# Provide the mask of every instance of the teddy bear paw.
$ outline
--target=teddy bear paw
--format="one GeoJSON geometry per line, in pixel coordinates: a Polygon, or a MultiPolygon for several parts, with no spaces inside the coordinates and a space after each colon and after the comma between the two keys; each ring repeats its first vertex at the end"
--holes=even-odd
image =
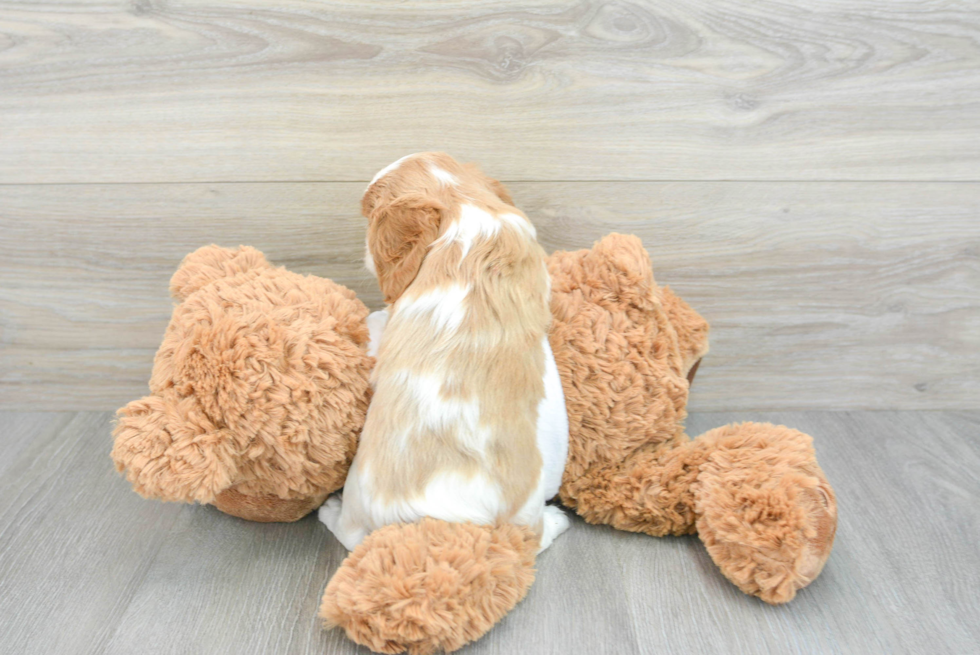
{"type": "Polygon", "coordinates": [[[831,551],[836,530],[837,514],[834,492],[817,464],[809,436],[782,426],[748,423],[726,428],[727,432],[717,442],[716,449],[702,466],[695,484],[697,531],[713,559],[725,576],[745,592],[774,604],[787,602],[819,575],[831,551]]]}

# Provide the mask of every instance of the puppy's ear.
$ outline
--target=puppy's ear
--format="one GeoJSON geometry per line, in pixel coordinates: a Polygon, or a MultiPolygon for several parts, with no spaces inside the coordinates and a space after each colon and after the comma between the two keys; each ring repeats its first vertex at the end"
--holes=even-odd
{"type": "Polygon", "coordinates": [[[388,304],[394,303],[417,276],[429,246],[438,237],[443,207],[433,198],[418,194],[406,194],[386,203],[380,203],[372,207],[369,213],[368,244],[375,266],[380,287],[388,304]]]}
{"type": "Polygon", "coordinates": [[[507,188],[500,182],[492,178],[487,178],[488,185],[495,195],[508,205],[516,206],[507,188]]]}

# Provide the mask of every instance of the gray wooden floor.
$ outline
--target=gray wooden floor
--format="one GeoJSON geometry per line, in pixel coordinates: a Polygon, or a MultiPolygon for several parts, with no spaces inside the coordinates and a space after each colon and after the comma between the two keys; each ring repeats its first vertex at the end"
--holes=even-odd
{"type": "MultiPolygon", "coordinates": [[[[980,412],[741,412],[694,414],[687,423],[693,434],[733,420],[767,420],[789,424],[815,436],[821,464],[839,494],[840,522],[835,549],[822,576],[787,606],[771,607],[741,593],[722,578],[695,537],[658,539],[589,526],[579,520],[539,560],[539,576],[528,597],[485,638],[462,652],[487,653],[960,653],[980,651],[980,412]]],[[[339,631],[322,631],[315,616],[324,586],[344,556],[343,549],[313,516],[291,525],[262,525],[231,518],[209,507],[164,504],[140,499],[113,470],[109,458],[111,413],[0,413],[0,607],[0,652],[15,654],[326,654],[359,652],[339,631]]]]}

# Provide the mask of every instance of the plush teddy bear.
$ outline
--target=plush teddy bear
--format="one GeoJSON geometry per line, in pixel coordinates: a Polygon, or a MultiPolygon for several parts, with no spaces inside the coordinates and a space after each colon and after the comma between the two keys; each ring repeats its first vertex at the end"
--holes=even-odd
{"type": "Polygon", "coordinates": [[[112,458],[140,495],[165,500],[213,504],[230,515],[256,521],[296,521],[321,505],[329,493],[341,487],[354,454],[370,396],[369,375],[374,360],[367,355],[367,309],[350,290],[327,279],[296,274],[270,265],[260,251],[247,247],[230,250],[208,245],[187,256],[170,281],[171,294],[178,302],[154,362],[149,395],[119,409],[112,458]]]}
{"type": "MultiPolygon", "coordinates": [[[[818,575],[831,551],[836,525],[836,496],[817,463],[810,436],[779,425],[747,423],[716,428],[692,440],[682,430],[690,380],[707,348],[708,324],[668,288],[656,286],[648,257],[637,237],[612,234],[588,250],[555,253],[547,261],[552,282],[550,343],[559,369],[569,417],[569,454],[558,498],[587,521],[657,536],[697,533],[724,575],[744,591],[772,604],[786,602],[818,575]]],[[[141,495],[163,499],[212,503],[229,514],[255,520],[297,520],[343,484],[370,397],[367,310],[350,291],[329,281],[273,268],[256,250],[209,247],[188,256],[172,279],[171,291],[179,301],[154,365],[150,395],[120,409],[112,458],[141,495]]],[[[329,625],[343,626],[352,639],[381,653],[452,651],[481,636],[525,595],[533,580],[535,539],[514,526],[455,526],[449,532],[440,520],[426,519],[416,524],[388,526],[374,532],[348,557],[326,588],[321,613],[329,625]]]]}

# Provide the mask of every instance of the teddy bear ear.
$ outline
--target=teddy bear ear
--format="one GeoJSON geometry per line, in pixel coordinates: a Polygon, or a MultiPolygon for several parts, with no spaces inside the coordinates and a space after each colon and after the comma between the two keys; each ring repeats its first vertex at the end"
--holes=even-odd
{"type": "Polygon", "coordinates": [[[684,301],[673,293],[669,286],[664,286],[661,290],[662,304],[678,337],[678,345],[683,361],[683,372],[692,383],[699,362],[709,350],[709,325],[707,321],[684,301]]]}
{"type": "Polygon", "coordinates": [[[272,267],[259,250],[246,246],[240,246],[234,249],[224,248],[213,244],[201,248],[186,256],[170,281],[170,293],[175,299],[182,301],[197,290],[218,279],[255,269],[272,267]]]}

